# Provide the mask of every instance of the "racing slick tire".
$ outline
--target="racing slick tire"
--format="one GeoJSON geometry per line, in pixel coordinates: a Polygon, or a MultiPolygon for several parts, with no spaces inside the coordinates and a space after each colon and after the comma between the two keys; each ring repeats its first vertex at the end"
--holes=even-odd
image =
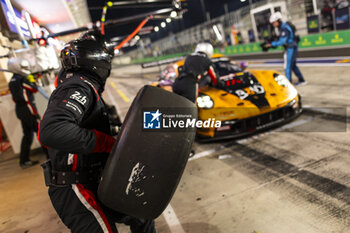
{"type": "Polygon", "coordinates": [[[195,129],[184,129],[180,131],[168,131],[160,129],[149,130],[144,128],[144,115],[145,109],[161,110],[165,108],[181,108],[183,113],[197,118],[197,108],[192,102],[183,97],[156,87],[150,86],[144,86],[138,93],[129,109],[117,138],[117,142],[114,146],[102,174],[101,182],[98,189],[98,197],[101,202],[108,207],[114,210],[132,216],[147,219],[153,219],[159,216],[164,210],[170,201],[180,180],[189,156],[195,137],[195,129]]]}

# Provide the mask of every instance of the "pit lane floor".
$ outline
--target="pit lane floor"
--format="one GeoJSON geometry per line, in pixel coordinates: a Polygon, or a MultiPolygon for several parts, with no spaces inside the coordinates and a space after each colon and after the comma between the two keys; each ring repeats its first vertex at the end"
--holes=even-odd
{"type": "MultiPolygon", "coordinates": [[[[308,84],[298,88],[303,98],[303,104],[308,108],[301,116],[285,126],[262,133],[245,139],[231,140],[205,144],[195,143],[196,154],[188,163],[178,188],[169,206],[156,221],[157,229],[160,233],[272,233],[294,232],[292,233],[350,232],[350,142],[349,127],[346,123],[349,114],[347,106],[350,101],[350,67],[301,67],[308,84]]],[[[19,168],[13,156],[9,155],[9,159],[3,159],[4,154],[0,154],[0,198],[2,202],[0,209],[0,232],[69,232],[58,219],[50,203],[39,166],[23,170],[19,168]]],[[[107,102],[117,105],[119,113],[124,116],[135,95],[141,86],[154,80],[158,73],[157,68],[142,70],[137,66],[113,69],[112,78],[108,80],[104,97],[107,102]]],[[[122,225],[118,228],[121,233],[130,232],[122,225]]],[[[42,155],[36,155],[43,161],[42,155]]]]}

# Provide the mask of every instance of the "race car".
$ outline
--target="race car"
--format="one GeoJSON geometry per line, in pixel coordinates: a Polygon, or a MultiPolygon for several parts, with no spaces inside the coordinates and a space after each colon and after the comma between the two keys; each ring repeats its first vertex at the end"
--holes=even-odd
{"type": "MultiPolygon", "coordinates": [[[[217,128],[197,128],[197,136],[199,141],[210,141],[229,138],[236,138],[246,136],[262,130],[286,123],[292,120],[302,112],[301,98],[298,92],[285,76],[274,70],[244,70],[246,67],[233,62],[228,58],[216,53],[212,58],[214,68],[219,80],[218,85],[201,85],[207,82],[205,77],[201,79],[198,98],[197,99],[198,115],[199,119],[204,121],[209,119],[213,119],[221,121],[221,127],[217,128]]],[[[184,59],[168,66],[162,73],[160,79],[152,85],[161,87],[171,92],[171,85],[174,80],[182,70],[184,59]]]]}

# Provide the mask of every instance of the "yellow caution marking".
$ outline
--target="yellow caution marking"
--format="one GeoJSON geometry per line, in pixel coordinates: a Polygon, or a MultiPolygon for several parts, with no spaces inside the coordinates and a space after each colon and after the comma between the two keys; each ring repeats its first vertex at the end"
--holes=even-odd
{"type": "Polygon", "coordinates": [[[115,83],[114,82],[110,82],[110,84],[117,92],[124,101],[128,103],[129,101],[130,103],[130,99],[119,89],[117,89],[117,87],[115,83]]]}
{"type": "Polygon", "coordinates": [[[110,82],[110,85],[115,89],[117,89],[117,87],[115,83],[114,82],[110,82]]]}
{"type": "Polygon", "coordinates": [[[130,100],[121,90],[117,89],[118,94],[120,95],[125,102],[130,102],[130,100]]]}
{"type": "Polygon", "coordinates": [[[336,63],[350,63],[350,59],[344,59],[342,60],[337,60],[336,63]]]}

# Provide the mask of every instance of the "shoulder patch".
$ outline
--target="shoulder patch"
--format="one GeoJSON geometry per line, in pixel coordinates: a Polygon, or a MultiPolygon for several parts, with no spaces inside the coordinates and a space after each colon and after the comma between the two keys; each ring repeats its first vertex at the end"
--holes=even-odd
{"type": "Polygon", "coordinates": [[[85,105],[87,101],[87,99],[86,95],[81,93],[82,92],[77,91],[73,91],[75,92],[73,93],[68,97],[71,99],[75,100],[80,103],[80,104],[85,105]]]}
{"type": "Polygon", "coordinates": [[[70,109],[74,111],[75,112],[79,113],[79,115],[82,115],[83,113],[81,108],[77,105],[70,101],[64,100],[62,101],[65,107],[70,109]]]}
{"type": "Polygon", "coordinates": [[[87,108],[89,108],[90,100],[90,98],[84,90],[79,88],[72,88],[67,91],[64,98],[60,98],[59,101],[58,105],[66,109],[71,111],[73,113],[78,117],[83,115],[87,108]]]}

